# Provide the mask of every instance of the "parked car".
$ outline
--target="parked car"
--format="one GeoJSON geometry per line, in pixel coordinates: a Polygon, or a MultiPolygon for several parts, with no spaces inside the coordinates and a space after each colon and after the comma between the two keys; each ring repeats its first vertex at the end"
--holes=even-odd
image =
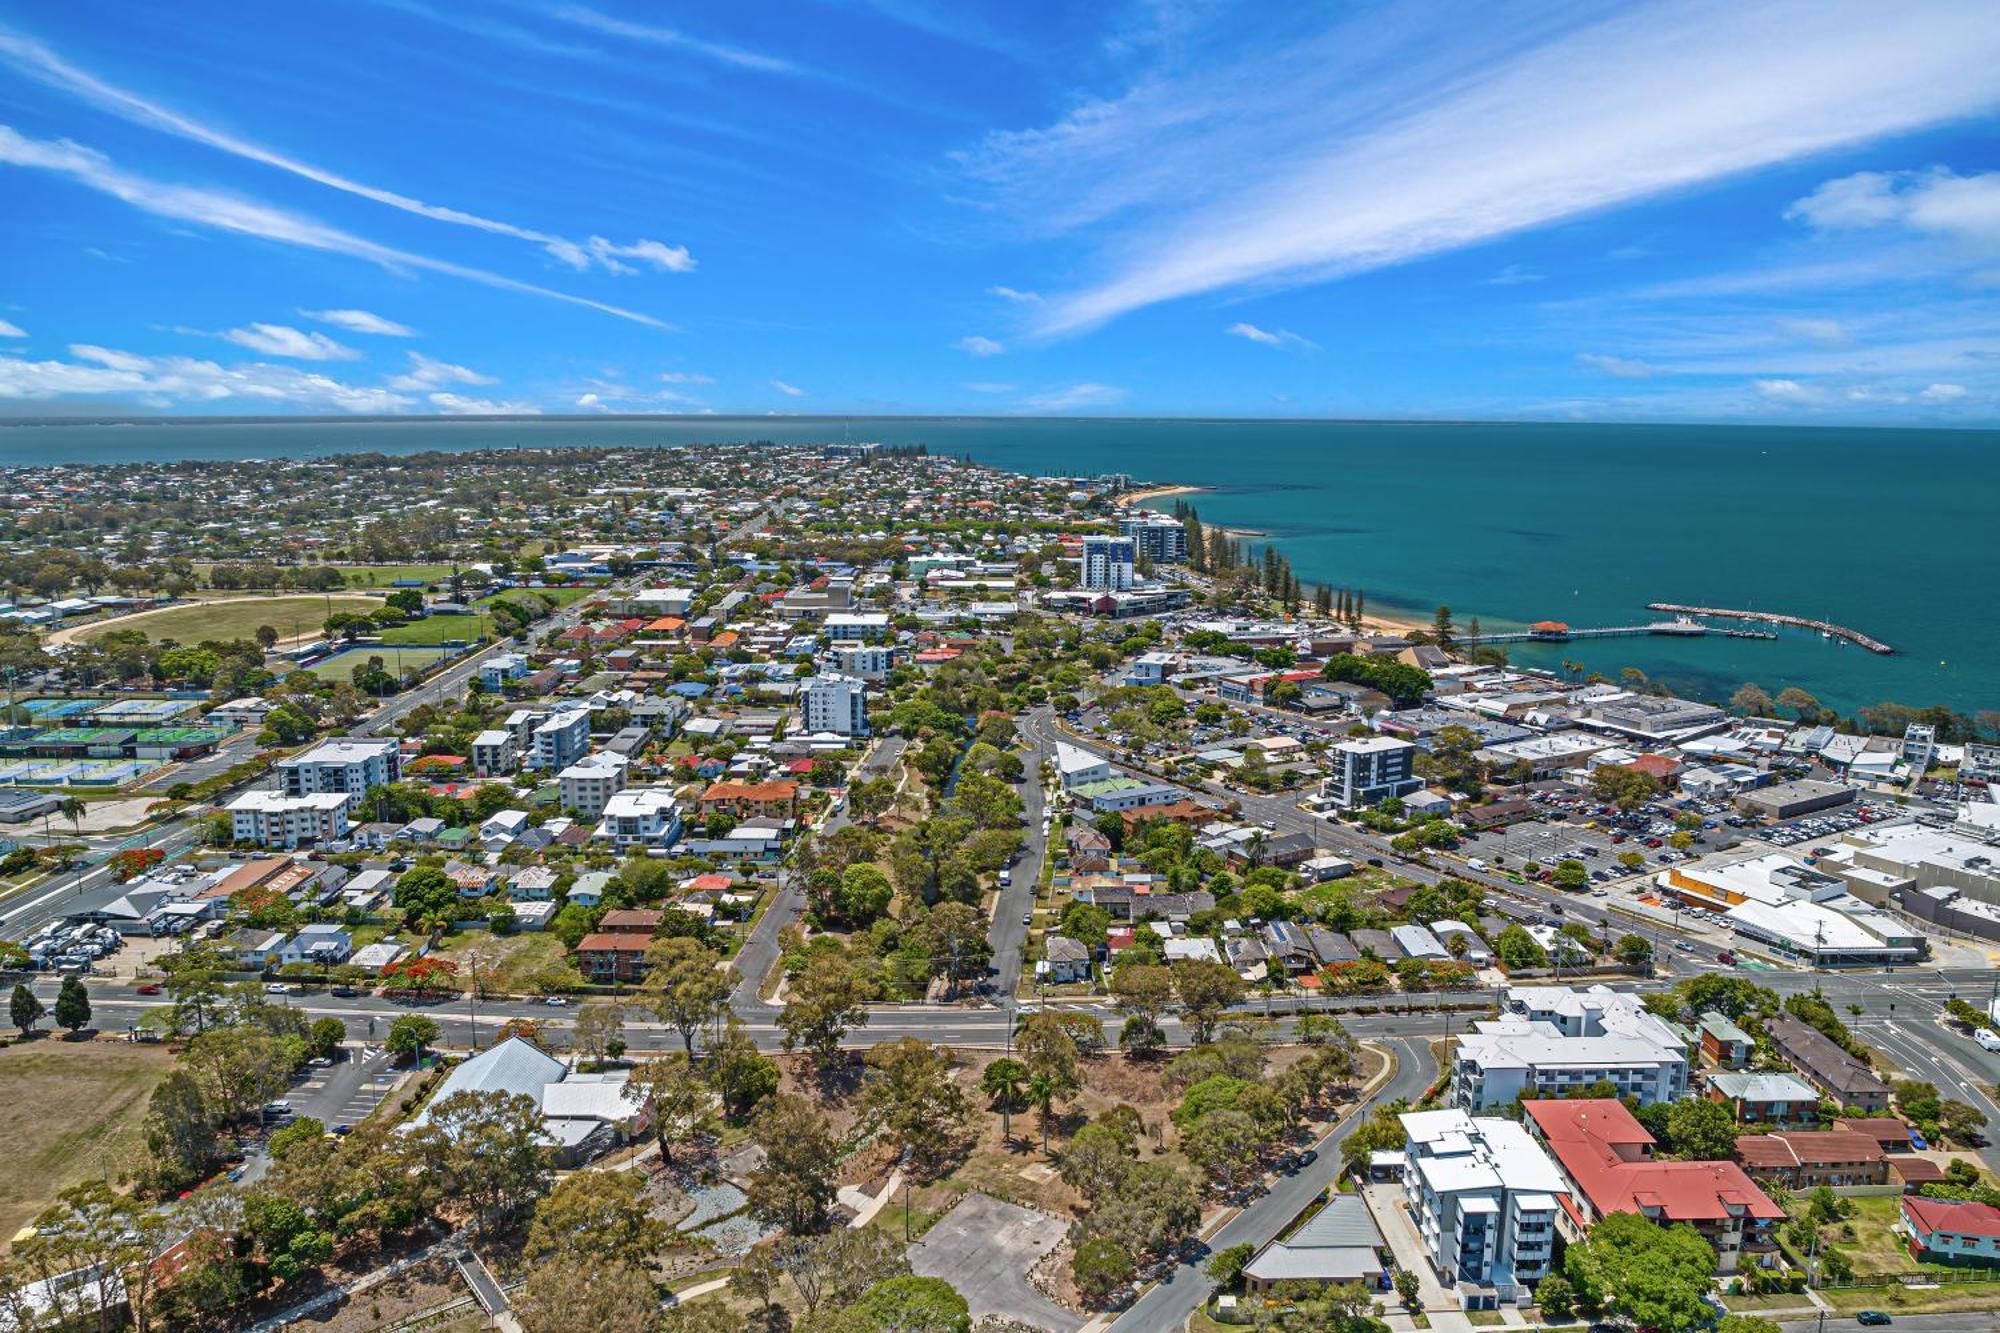
{"type": "Polygon", "coordinates": [[[163,987],[158,983],[146,983],[136,987],[136,993],[142,995],[158,995],[163,993],[163,987]]]}
{"type": "Polygon", "coordinates": [[[264,985],[264,993],[274,995],[287,995],[291,993],[293,988],[288,983],[272,982],[264,985]]]}
{"type": "Polygon", "coordinates": [[[1891,1325],[1893,1321],[1891,1316],[1885,1312],[1870,1310],[1864,1310],[1857,1313],[1856,1318],[1857,1323],[1864,1326],[1886,1326],[1891,1325]]]}

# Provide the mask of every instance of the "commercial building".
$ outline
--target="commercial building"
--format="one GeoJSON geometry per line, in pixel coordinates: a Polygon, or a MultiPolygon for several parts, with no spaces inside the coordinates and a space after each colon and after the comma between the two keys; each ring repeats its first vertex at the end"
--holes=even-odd
{"type": "Polygon", "coordinates": [[[1185,525],[1171,517],[1146,511],[1122,514],[1119,520],[1120,534],[1134,543],[1135,553],[1157,564],[1184,564],[1188,557],[1185,525]]]}
{"type": "Polygon", "coordinates": [[[1592,701],[1583,715],[1603,728],[1644,739],[1663,739],[1689,736],[1726,725],[1729,719],[1724,710],[1707,704],[1677,698],[1641,695],[1626,695],[1592,701]]]}
{"type": "Polygon", "coordinates": [[[1739,810],[1746,815],[1774,822],[1790,819],[1852,803],[1856,796],[1855,788],[1842,783],[1803,779],[1744,792],[1737,800],[1739,810]]]}
{"type": "Polygon", "coordinates": [[[802,725],[808,733],[830,733],[845,736],[866,736],[869,732],[866,708],[868,687],[861,678],[832,673],[824,673],[808,679],[799,693],[799,707],[802,725]]]}
{"type": "Polygon", "coordinates": [[[573,764],[588,752],[590,732],[590,715],[587,708],[575,707],[556,711],[534,723],[530,735],[528,766],[545,773],[559,772],[573,764]]]}
{"type": "Polygon", "coordinates": [[[1425,783],[1413,773],[1417,747],[1410,742],[1384,736],[1376,736],[1339,742],[1326,751],[1327,772],[1322,781],[1321,796],[1343,808],[1369,807],[1389,798],[1405,796],[1422,788],[1425,783]]]}
{"type": "Polygon", "coordinates": [[[278,762],[277,767],[284,794],[295,797],[319,793],[344,793],[357,796],[371,787],[393,783],[400,779],[402,771],[399,742],[342,736],[324,741],[302,754],[278,762]]]}
{"type": "Polygon", "coordinates": [[[1929,945],[1921,931],[1849,892],[1849,880],[1797,862],[1782,852],[1731,861],[1710,861],[1671,868],[1656,877],[1656,883],[1669,896],[1722,914],[1733,932],[1779,953],[1822,967],[1899,965],[1917,962],[1929,955],[1929,945]]]}
{"type": "Polygon", "coordinates": [[[1620,1101],[1604,1099],[1542,1100],[1523,1103],[1527,1125],[1558,1162],[1568,1192],[1560,1225],[1567,1242],[1578,1243],[1601,1218],[1619,1212],[1636,1213],[1661,1226],[1689,1224],[1716,1250],[1718,1273],[1735,1273],[1745,1256],[1775,1249],[1774,1225],[1786,1215],[1733,1161],[1653,1161],[1654,1139],[1620,1101]]]}
{"type": "Polygon", "coordinates": [[[596,819],[603,813],[609,800],[625,787],[627,763],[622,757],[609,753],[601,753],[583,758],[557,774],[561,806],[586,819],[596,819]]]}
{"type": "Polygon", "coordinates": [[[290,849],[306,844],[320,844],[343,837],[348,827],[348,810],[354,797],[340,792],[316,792],[302,796],[259,790],[245,793],[226,806],[232,822],[232,838],[238,842],[290,849]]]}
{"type": "Polygon", "coordinates": [[[1091,752],[1069,743],[1058,741],[1056,745],[1056,768],[1063,787],[1071,790],[1084,785],[1108,780],[1118,775],[1117,771],[1109,761],[1091,752]]]}
{"type": "Polygon", "coordinates": [[[1521,1301],[1550,1270],[1557,1223],[1567,1189],[1558,1167],[1520,1124],[1496,1118],[1476,1118],[1456,1109],[1400,1115],[1408,1139],[1404,1189],[1410,1215],[1441,1285],[1457,1290],[1464,1310],[1481,1310],[1521,1301]]]}
{"type": "Polygon", "coordinates": [[[1451,1104],[1471,1111],[1509,1104],[1526,1094],[1561,1097],[1602,1082],[1643,1104],[1676,1100],[1686,1094],[1689,1084],[1687,1048],[1680,1033],[1645,1009],[1636,996],[1597,986],[1581,992],[1565,987],[1518,987],[1507,990],[1508,1013],[1500,1019],[1479,1021],[1456,1049],[1449,1094],[1451,1104]]]}
{"type": "Polygon", "coordinates": [[[1136,548],[1133,538],[1094,535],[1083,538],[1081,587],[1087,591],[1129,591],[1135,583],[1136,548]]]}

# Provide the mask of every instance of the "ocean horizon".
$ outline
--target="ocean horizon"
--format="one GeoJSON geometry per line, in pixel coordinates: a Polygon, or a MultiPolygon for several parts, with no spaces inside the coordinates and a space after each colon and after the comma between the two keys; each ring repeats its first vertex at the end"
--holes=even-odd
{"type": "Polygon", "coordinates": [[[654,447],[757,441],[798,445],[848,439],[927,447],[1033,476],[1126,473],[1141,481],[1203,488],[1186,497],[1208,522],[1266,533],[1304,581],[1360,589],[1374,609],[1424,615],[1441,602],[1495,632],[1550,618],[1580,627],[1646,624],[1654,601],[1778,611],[1847,625],[1895,647],[1886,658],[1806,631],[1781,630],[1776,640],[1626,638],[1511,648],[1519,663],[1554,667],[1566,659],[1611,676],[1627,664],[1684,693],[1719,699],[1751,680],[1773,692],[1794,684],[1844,712],[1884,701],[1971,711],[2000,706],[2000,625],[1976,612],[1971,594],[1994,583],[1990,542],[2000,484],[2000,432],[1986,430],[1717,425],[1244,418],[828,417],[261,418],[33,420],[0,423],[0,467],[287,458],[501,448],[654,447]]]}

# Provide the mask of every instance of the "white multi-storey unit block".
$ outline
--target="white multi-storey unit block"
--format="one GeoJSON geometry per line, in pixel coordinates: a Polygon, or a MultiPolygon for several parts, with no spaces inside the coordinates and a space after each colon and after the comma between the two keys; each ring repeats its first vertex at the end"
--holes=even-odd
{"type": "Polygon", "coordinates": [[[824,673],[808,679],[798,695],[802,724],[808,733],[829,733],[846,736],[867,736],[867,684],[858,678],[832,673],[824,673]]]}
{"type": "Polygon", "coordinates": [[[277,767],[285,795],[298,796],[329,792],[358,795],[369,788],[399,781],[402,769],[399,743],[395,740],[352,737],[338,737],[325,740],[304,753],[278,762],[277,767]]]}
{"type": "Polygon", "coordinates": [[[1464,1309],[1488,1309],[1525,1298],[1531,1285],[1549,1274],[1561,1198],[1568,1191],[1560,1169],[1519,1123],[1495,1118],[1475,1118],[1457,1109],[1406,1114],[1399,1118],[1408,1136],[1404,1189],[1409,1211],[1441,1284],[1458,1291],[1464,1309]]]}

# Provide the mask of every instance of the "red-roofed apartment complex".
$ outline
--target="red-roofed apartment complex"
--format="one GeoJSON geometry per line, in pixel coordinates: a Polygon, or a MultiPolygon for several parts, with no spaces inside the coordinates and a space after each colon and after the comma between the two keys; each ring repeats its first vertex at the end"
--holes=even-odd
{"type": "Polygon", "coordinates": [[[1663,1226],[1687,1222],[1716,1248],[1719,1273],[1735,1272],[1744,1254],[1768,1251],[1774,1247],[1773,1226],[1785,1213],[1733,1162],[1652,1161],[1655,1140],[1619,1101],[1610,1099],[1570,1100],[1536,1099],[1522,1103],[1531,1132],[1547,1146],[1571,1188],[1558,1227],[1571,1243],[1583,1239],[1598,1219],[1615,1212],[1635,1212],[1663,1226]]]}
{"type": "Polygon", "coordinates": [[[2000,1209],[1979,1202],[1953,1202],[1906,1196],[1901,1201],[1902,1214],[1911,1234],[1909,1244],[1912,1255],[1922,1262],[1961,1266],[2000,1267],[2000,1209]]]}

